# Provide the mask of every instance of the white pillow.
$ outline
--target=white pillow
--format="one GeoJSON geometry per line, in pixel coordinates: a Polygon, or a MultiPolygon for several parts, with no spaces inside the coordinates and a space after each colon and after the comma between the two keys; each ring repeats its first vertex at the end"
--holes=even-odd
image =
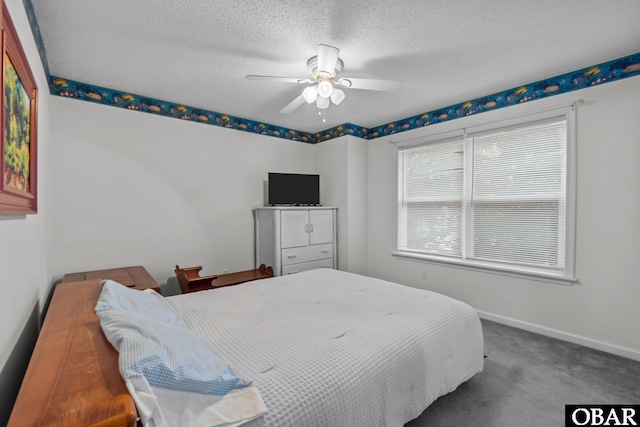
{"type": "Polygon", "coordinates": [[[186,327],[162,297],[127,288],[115,282],[105,281],[96,309],[102,329],[109,341],[119,353],[119,370],[136,404],[140,417],[145,425],[166,426],[178,425],[188,419],[188,425],[224,426],[238,425],[263,414],[266,408],[257,390],[250,382],[241,378],[194,334],[186,327]]]}
{"type": "Polygon", "coordinates": [[[247,387],[250,383],[238,377],[230,366],[221,361],[217,355],[208,348],[200,338],[181,325],[160,322],[149,316],[120,308],[109,308],[98,312],[102,328],[107,338],[119,353],[119,365],[121,374],[125,380],[141,376],[145,377],[151,387],[216,395],[224,395],[235,389],[247,387]]]}
{"type": "Polygon", "coordinates": [[[96,306],[96,312],[109,308],[119,308],[149,316],[159,321],[184,326],[184,324],[180,319],[169,303],[156,291],[149,289],[143,291],[132,289],[112,280],[104,280],[102,283],[102,290],[96,306]]]}

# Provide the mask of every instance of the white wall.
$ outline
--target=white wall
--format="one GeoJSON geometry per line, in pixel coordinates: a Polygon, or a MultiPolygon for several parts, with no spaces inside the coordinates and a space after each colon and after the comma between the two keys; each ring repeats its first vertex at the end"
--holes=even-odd
{"type": "Polygon", "coordinates": [[[350,272],[361,274],[367,274],[368,270],[367,259],[368,207],[368,141],[349,136],[347,140],[347,156],[348,160],[347,171],[347,189],[348,215],[347,221],[342,228],[346,230],[350,242],[347,254],[350,272]]]}
{"type": "Polygon", "coordinates": [[[175,265],[188,266],[203,265],[203,275],[254,268],[254,231],[252,209],[264,203],[264,183],[269,172],[314,173],[313,145],[216,127],[62,98],[51,100],[55,149],[53,160],[53,193],[56,197],[53,207],[55,222],[55,276],[59,278],[66,273],[131,265],[144,265],[169,295],[179,290],[172,280],[175,265]]]}
{"type": "Polygon", "coordinates": [[[369,142],[369,198],[368,271],[370,275],[395,281],[416,287],[434,290],[467,302],[490,318],[611,351],[640,360],[640,335],[637,330],[640,320],[640,283],[638,263],[640,252],[637,240],[640,236],[640,119],[640,76],[449,122],[380,139],[369,142]],[[438,132],[466,127],[478,123],[569,105],[576,99],[587,101],[577,109],[577,228],[576,275],[580,282],[572,286],[558,285],[395,258],[391,256],[395,237],[394,209],[395,203],[394,148],[387,141],[416,137],[427,132],[438,132]],[[427,269],[427,281],[421,280],[421,272],[427,269]]]}
{"type": "Polygon", "coordinates": [[[367,252],[366,248],[367,236],[367,163],[368,159],[367,148],[367,141],[351,136],[345,136],[314,145],[315,149],[314,155],[316,168],[321,178],[321,198],[324,205],[338,207],[338,269],[366,275],[367,270],[367,252]]]}
{"type": "Polygon", "coordinates": [[[39,326],[40,313],[46,302],[51,282],[52,261],[51,256],[51,159],[51,139],[49,130],[50,116],[49,97],[47,83],[23,5],[20,0],[5,0],[39,89],[38,134],[38,213],[34,215],[0,215],[0,424],[4,424],[8,417],[20,384],[39,326]]]}
{"type": "Polygon", "coordinates": [[[316,171],[320,174],[321,203],[326,206],[338,207],[337,215],[338,239],[337,251],[338,249],[338,269],[349,271],[348,260],[348,236],[344,225],[348,220],[348,209],[347,186],[346,186],[348,174],[347,169],[348,164],[347,155],[347,136],[323,142],[314,146],[314,155],[316,171]]]}

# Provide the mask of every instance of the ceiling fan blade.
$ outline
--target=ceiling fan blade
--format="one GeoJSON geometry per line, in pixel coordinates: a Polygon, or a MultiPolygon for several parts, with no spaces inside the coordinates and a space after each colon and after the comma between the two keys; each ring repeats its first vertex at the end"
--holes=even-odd
{"type": "Polygon", "coordinates": [[[280,113],[284,114],[288,114],[292,112],[306,102],[303,96],[304,95],[300,95],[292,101],[281,110],[280,113]]]}
{"type": "Polygon", "coordinates": [[[375,79],[342,77],[338,80],[338,83],[345,88],[380,91],[395,92],[401,91],[403,87],[403,81],[375,79]]]}
{"type": "Polygon", "coordinates": [[[273,81],[289,83],[311,83],[314,81],[307,78],[284,77],[280,76],[275,76],[253,75],[246,75],[245,78],[247,80],[252,80],[273,81]]]}
{"type": "Polygon", "coordinates": [[[318,74],[324,77],[333,77],[335,72],[336,65],[337,63],[340,50],[334,47],[322,44],[319,44],[318,53],[318,74]]]}

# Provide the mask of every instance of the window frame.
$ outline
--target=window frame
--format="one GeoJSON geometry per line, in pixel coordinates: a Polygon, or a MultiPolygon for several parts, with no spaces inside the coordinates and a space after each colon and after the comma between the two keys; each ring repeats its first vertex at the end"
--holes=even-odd
{"type": "MultiPolygon", "coordinates": [[[[460,268],[565,285],[571,285],[576,281],[575,274],[575,236],[576,214],[576,114],[574,105],[493,122],[489,122],[445,132],[427,134],[419,137],[394,142],[396,159],[395,164],[396,187],[394,216],[395,228],[395,237],[393,255],[395,257],[445,265],[460,268]],[[566,130],[567,134],[565,190],[566,194],[565,227],[564,269],[555,272],[537,268],[476,260],[424,253],[400,248],[401,237],[401,197],[404,191],[403,172],[400,167],[400,160],[404,150],[449,141],[456,138],[464,138],[468,135],[475,135],[552,120],[559,118],[566,118],[566,130]]],[[[469,166],[471,156],[465,156],[466,160],[464,164],[464,184],[466,188],[468,177],[472,175],[466,170],[469,166]]]]}

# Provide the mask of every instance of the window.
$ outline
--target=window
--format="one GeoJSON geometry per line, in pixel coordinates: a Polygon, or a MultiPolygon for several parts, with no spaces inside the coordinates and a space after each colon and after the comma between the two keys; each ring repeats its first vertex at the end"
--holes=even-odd
{"type": "Polygon", "coordinates": [[[398,224],[397,255],[450,263],[473,268],[484,268],[513,274],[540,277],[564,283],[573,281],[574,168],[573,111],[564,109],[512,121],[480,126],[398,148],[398,224]]]}

